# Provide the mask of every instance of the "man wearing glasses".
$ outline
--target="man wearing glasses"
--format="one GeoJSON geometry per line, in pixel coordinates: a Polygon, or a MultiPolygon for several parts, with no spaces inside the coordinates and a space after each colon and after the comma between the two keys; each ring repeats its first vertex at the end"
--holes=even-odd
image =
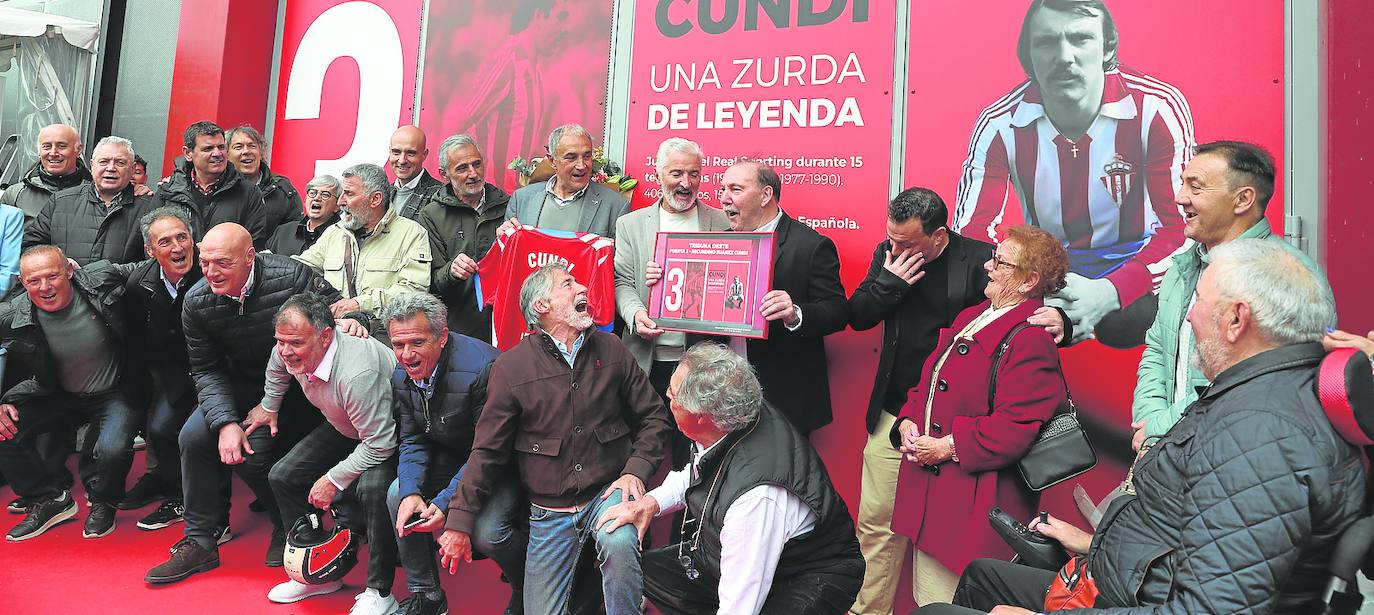
{"type": "Polygon", "coordinates": [[[341,191],[341,182],[332,175],[320,175],[307,184],[306,191],[307,205],[304,219],[284,223],[277,228],[267,244],[267,250],[273,253],[288,256],[299,255],[314,244],[329,227],[339,220],[338,198],[341,191]]]}
{"type": "Polygon", "coordinates": [[[764,402],[760,385],[747,361],[722,345],[704,341],[686,351],[669,383],[670,408],[680,430],[694,442],[691,466],[670,473],[659,487],[637,500],[627,500],[607,510],[597,522],[601,532],[612,532],[624,525],[633,525],[642,537],[652,518],[686,508],[681,543],[643,554],[644,594],[667,614],[726,613],[753,615],[764,613],[796,615],[841,613],[852,604],[863,578],[864,562],[845,503],[835,490],[813,446],[775,409],[764,402]]]}

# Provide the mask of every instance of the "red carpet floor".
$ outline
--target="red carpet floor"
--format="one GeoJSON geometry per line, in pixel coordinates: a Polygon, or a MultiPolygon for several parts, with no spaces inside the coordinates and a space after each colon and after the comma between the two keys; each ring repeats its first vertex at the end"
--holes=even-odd
{"type": "MultiPolygon", "coordinates": [[[[81,532],[87,509],[79,486],[74,494],[81,507],[75,519],[53,528],[39,537],[19,544],[0,540],[0,614],[32,613],[167,614],[243,615],[248,614],[346,614],[365,583],[365,565],[361,562],[345,580],[344,590],[284,606],[266,600],[268,589],[287,578],[281,568],[268,569],[262,564],[271,526],[265,514],[249,512],[250,491],[236,479],[231,519],[234,539],[220,547],[221,567],[168,586],[150,586],[142,580],[147,569],[167,559],[167,549],[181,537],[181,524],[158,531],[142,531],[134,524],[155,507],[118,512],[115,531],[102,539],[83,539],[81,532]]],[[[461,569],[457,575],[441,574],[453,615],[500,614],[509,598],[509,586],[499,580],[499,569],[490,561],[478,561],[461,569]]],[[[0,511],[0,531],[6,531],[23,518],[0,511]]],[[[395,587],[398,600],[406,596],[404,574],[398,569],[395,587]]],[[[142,453],[138,453],[130,481],[142,474],[142,453]]],[[[14,498],[10,487],[0,487],[0,503],[14,498]]],[[[70,466],[75,473],[75,457],[70,466]]]]}

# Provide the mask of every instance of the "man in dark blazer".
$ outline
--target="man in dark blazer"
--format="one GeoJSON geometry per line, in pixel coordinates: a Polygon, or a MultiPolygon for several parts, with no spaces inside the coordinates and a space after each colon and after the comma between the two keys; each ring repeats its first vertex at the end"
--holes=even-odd
{"type": "MultiPolygon", "coordinates": [[[[851,612],[856,615],[891,613],[895,592],[910,540],[892,532],[890,527],[901,455],[891,444],[888,436],[909,389],[917,385],[924,363],[937,344],[940,330],[949,326],[961,311],[985,301],[984,291],[989,279],[983,265],[995,253],[992,245],[962,236],[948,229],[948,211],[942,198],[932,190],[915,186],[898,194],[889,204],[886,228],[887,238],[876,246],[867,275],[849,299],[850,325],[856,330],[868,330],[882,323],[883,336],[878,367],[866,415],[866,427],[870,436],[864,451],[860,501],[856,525],[860,546],[867,563],[864,582],[851,612]]],[[[1045,307],[1050,319],[1062,323],[1048,329],[1062,340],[1063,314],[1045,307]]]]}
{"type": "Polygon", "coordinates": [[[784,213],[779,206],[782,183],[776,171],[759,161],[743,158],[728,169],[723,176],[721,204],[733,231],[774,232],[773,289],[761,298],[760,312],[769,323],[767,339],[730,338],[729,345],[747,359],[756,369],[766,400],[779,410],[805,435],[832,422],[832,412],[823,337],[846,328],[849,310],[839,276],[839,257],[833,241],[784,213]]]}
{"type": "Polygon", "coordinates": [[[614,238],[617,219],[629,211],[629,203],[614,190],[599,182],[592,182],[594,151],[591,135],[581,125],[569,124],[554,129],[550,135],[548,149],[555,176],[545,182],[534,183],[516,190],[505,213],[507,221],[497,233],[514,223],[566,231],[594,233],[603,237],[614,238]]]}

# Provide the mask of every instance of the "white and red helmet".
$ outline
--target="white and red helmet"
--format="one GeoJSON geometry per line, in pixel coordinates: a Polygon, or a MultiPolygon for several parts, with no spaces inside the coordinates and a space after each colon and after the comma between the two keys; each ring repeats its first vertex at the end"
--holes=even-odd
{"type": "Polygon", "coordinates": [[[325,528],[320,513],[312,512],[299,518],[288,532],[284,554],[284,566],[289,577],[302,584],[323,584],[338,580],[347,574],[358,562],[358,539],[350,529],[336,520],[332,528],[325,528]]]}

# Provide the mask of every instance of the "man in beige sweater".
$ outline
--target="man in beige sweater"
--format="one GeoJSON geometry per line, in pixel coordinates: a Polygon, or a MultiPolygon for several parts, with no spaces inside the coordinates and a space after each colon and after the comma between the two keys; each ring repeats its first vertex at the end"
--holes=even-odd
{"type": "MultiPolygon", "coordinates": [[[[314,294],[304,293],[292,297],[282,306],[274,320],[276,343],[266,370],[265,394],[260,406],[265,412],[251,412],[246,431],[267,427],[275,431],[276,413],[294,377],[309,400],[327,419],[274,465],[268,477],[287,528],[313,508],[328,509],[341,492],[360,502],[361,529],[369,536],[367,588],[359,595],[352,613],[386,614],[395,610],[397,602],[390,592],[397,562],[397,548],[385,500],[387,489],[396,476],[396,428],[392,413],[390,378],[396,364],[392,351],[374,339],[336,334],[328,303],[314,294]]],[[[341,589],[341,582],[307,586],[290,579],[274,587],[267,597],[274,602],[287,603],[341,589]]]]}

